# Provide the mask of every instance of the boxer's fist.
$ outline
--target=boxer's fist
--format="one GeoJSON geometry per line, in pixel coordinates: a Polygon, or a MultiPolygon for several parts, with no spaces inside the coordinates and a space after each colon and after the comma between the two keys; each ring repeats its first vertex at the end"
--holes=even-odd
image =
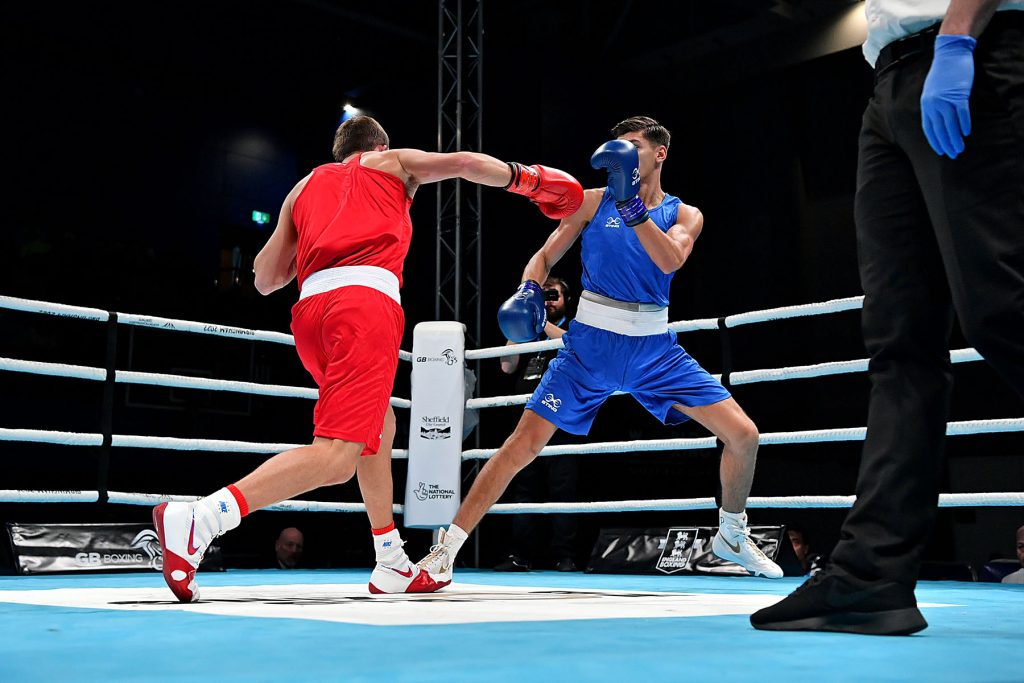
{"type": "Polygon", "coordinates": [[[606,170],[608,174],[608,185],[615,197],[617,210],[627,226],[634,227],[647,221],[649,217],[646,207],[638,195],[640,183],[639,158],[637,148],[630,142],[616,139],[604,143],[592,154],[591,163],[593,168],[606,170]]]}
{"type": "Polygon", "coordinates": [[[558,169],[538,165],[527,166],[514,162],[508,163],[512,176],[509,184],[504,188],[508,191],[528,197],[541,211],[547,217],[559,220],[574,214],[582,204],[584,195],[582,185],[569,174],[558,169]]]}
{"type": "Polygon", "coordinates": [[[593,154],[591,158],[591,166],[596,169],[605,169],[608,174],[608,185],[612,190],[618,203],[631,199],[638,194],[640,187],[639,159],[637,149],[631,142],[615,139],[602,144],[593,154]]]}
{"type": "Polygon", "coordinates": [[[539,284],[531,279],[520,285],[515,294],[500,306],[498,313],[498,321],[501,331],[508,340],[517,343],[533,341],[543,332],[546,321],[546,310],[544,304],[544,294],[539,284]]]}

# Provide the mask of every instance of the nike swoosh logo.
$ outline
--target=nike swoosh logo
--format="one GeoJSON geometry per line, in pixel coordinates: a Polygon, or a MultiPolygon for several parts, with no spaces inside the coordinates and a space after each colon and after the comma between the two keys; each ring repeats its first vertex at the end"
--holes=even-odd
{"type": "Polygon", "coordinates": [[[193,543],[194,539],[194,529],[195,527],[194,512],[191,525],[187,548],[186,549],[189,555],[193,555],[199,552],[199,549],[195,547],[193,543]]]}
{"type": "Polygon", "coordinates": [[[408,578],[412,578],[413,574],[411,567],[405,571],[402,571],[396,568],[392,567],[387,567],[387,568],[404,577],[408,578]]]}
{"type": "Polygon", "coordinates": [[[722,540],[730,550],[738,555],[741,551],[740,544],[734,544],[730,543],[723,535],[722,540]]]}

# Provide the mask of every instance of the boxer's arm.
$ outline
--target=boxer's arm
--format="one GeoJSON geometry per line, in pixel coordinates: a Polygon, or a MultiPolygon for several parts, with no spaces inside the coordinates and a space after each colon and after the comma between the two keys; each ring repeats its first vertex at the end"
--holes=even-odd
{"type": "MultiPolygon", "coordinates": [[[[513,374],[517,369],[519,361],[519,355],[512,356],[506,356],[501,358],[500,361],[502,371],[506,374],[513,374]]],[[[515,345],[515,342],[507,341],[506,344],[508,346],[515,345]]]]}
{"type": "Polygon", "coordinates": [[[548,321],[545,326],[545,334],[550,339],[559,339],[567,332],[564,329],[548,321]]]}
{"type": "Polygon", "coordinates": [[[680,204],[677,214],[676,222],[667,232],[663,232],[653,221],[649,219],[633,228],[645,250],[655,264],[665,274],[673,273],[682,267],[692,251],[695,241],[699,235],[703,226],[703,217],[700,211],[694,207],[680,204]]]}
{"type": "Polygon", "coordinates": [[[543,245],[530,259],[524,271],[522,281],[533,280],[539,283],[545,282],[554,266],[564,255],[580,235],[596,212],[604,193],[604,189],[585,189],[583,204],[574,214],[562,220],[543,245]]]}
{"type": "Polygon", "coordinates": [[[262,295],[267,295],[287,285],[295,277],[297,266],[296,262],[297,232],[292,216],[295,200],[305,186],[312,174],[298,182],[285,199],[280,212],[278,223],[273,233],[254,261],[255,286],[262,295]]]}
{"type": "Polygon", "coordinates": [[[413,149],[396,149],[379,152],[367,152],[361,156],[361,165],[376,169],[398,176],[409,189],[411,195],[418,185],[437,182],[453,178],[460,178],[476,183],[498,187],[502,187],[510,183],[511,171],[506,163],[488,155],[471,152],[434,153],[413,149]]]}

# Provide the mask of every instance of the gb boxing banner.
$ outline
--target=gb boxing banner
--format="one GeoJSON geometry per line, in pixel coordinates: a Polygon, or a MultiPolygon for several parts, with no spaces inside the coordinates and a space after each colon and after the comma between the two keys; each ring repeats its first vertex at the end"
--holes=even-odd
{"type": "Polygon", "coordinates": [[[420,323],[415,326],[412,351],[413,359],[408,467],[403,524],[407,527],[436,528],[451,523],[461,499],[461,459],[465,397],[464,366],[464,325],[456,322],[437,321],[420,323]]]}
{"type": "MultiPolygon", "coordinates": [[[[17,570],[23,574],[64,572],[127,570],[162,570],[162,553],[156,533],[150,525],[135,523],[75,524],[28,524],[8,523],[7,527],[17,570]]],[[[205,571],[222,569],[220,548],[212,545],[205,555],[201,568],[205,571]]]]}

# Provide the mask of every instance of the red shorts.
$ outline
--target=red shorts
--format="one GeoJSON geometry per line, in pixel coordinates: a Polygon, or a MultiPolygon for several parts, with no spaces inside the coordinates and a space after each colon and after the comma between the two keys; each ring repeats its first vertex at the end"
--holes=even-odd
{"type": "Polygon", "coordinates": [[[373,455],[379,450],[385,415],[393,388],[404,324],[404,314],[400,305],[386,295],[371,288],[360,286],[347,286],[310,296],[299,301],[293,306],[291,327],[300,359],[319,387],[319,398],[314,409],[314,436],[364,443],[363,455],[373,455]]]}

